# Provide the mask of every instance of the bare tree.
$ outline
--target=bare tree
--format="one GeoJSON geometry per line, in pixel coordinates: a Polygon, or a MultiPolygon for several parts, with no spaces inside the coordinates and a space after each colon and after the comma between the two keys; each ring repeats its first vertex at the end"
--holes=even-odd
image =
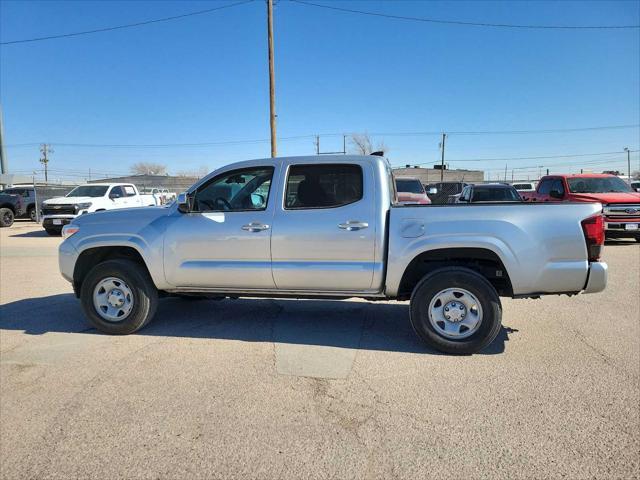
{"type": "Polygon", "coordinates": [[[349,141],[350,141],[351,150],[355,153],[361,155],[368,155],[376,151],[381,151],[386,154],[389,149],[384,143],[384,141],[381,141],[376,144],[375,149],[369,134],[365,132],[366,133],[355,133],[351,134],[349,141]]]}
{"type": "Polygon", "coordinates": [[[166,165],[150,162],[140,162],[133,164],[130,168],[131,173],[135,175],[166,175],[167,171],[166,165]]]}
{"type": "Polygon", "coordinates": [[[209,172],[209,168],[205,165],[201,165],[198,169],[188,170],[180,170],[176,172],[176,175],[182,177],[195,177],[200,178],[206,176],[209,172]]]}

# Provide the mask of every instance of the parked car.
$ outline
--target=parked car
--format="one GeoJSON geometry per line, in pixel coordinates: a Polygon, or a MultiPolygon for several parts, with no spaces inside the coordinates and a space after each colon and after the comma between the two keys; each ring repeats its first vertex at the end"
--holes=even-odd
{"type": "Polygon", "coordinates": [[[248,296],[311,298],[321,297],[410,300],[410,320],[417,334],[431,347],[450,353],[474,353],[489,345],[501,329],[501,297],[526,298],[552,294],[594,293],[606,287],[607,265],[599,260],[604,238],[600,206],[592,203],[531,205],[520,203],[496,203],[464,208],[458,206],[400,205],[395,197],[390,163],[382,157],[336,155],[262,159],[231,164],[201,179],[168,208],[143,208],[79,216],[64,228],[58,257],[61,273],[71,283],[89,321],[100,331],[112,334],[130,334],[145,326],[154,317],[160,296],[248,296]]]}
{"type": "Polygon", "coordinates": [[[553,175],[542,177],[535,193],[522,194],[525,201],[536,202],[597,202],[602,203],[605,223],[606,236],[610,238],[633,238],[640,243],[640,193],[636,192],[624,181],[615,175],[605,174],[579,174],[567,175],[553,175]]]}
{"type": "Polygon", "coordinates": [[[92,183],[76,187],[64,197],[53,198],[43,202],[41,207],[44,228],[49,235],[60,235],[63,226],[70,223],[74,218],[84,214],[115,209],[159,205],[159,201],[152,195],[141,195],[134,184],[106,183],[92,183]]]}
{"type": "Polygon", "coordinates": [[[23,215],[26,211],[26,207],[22,195],[14,193],[8,193],[4,192],[0,192],[0,227],[10,227],[14,222],[15,218],[23,215]]]}
{"type": "Polygon", "coordinates": [[[426,192],[424,187],[419,179],[411,177],[396,177],[395,179],[398,201],[405,204],[430,204],[431,202],[426,192]]]}
{"type": "Polygon", "coordinates": [[[455,203],[456,196],[461,193],[463,188],[470,184],[463,182],[440,182],[427,185],[428,196],[433,204],[446,204],[455,203]]]}
{"type": "Polygon", "coordinates": [[[11,195],[18,195],[22,198],[21,207],[22,207],[20,212],[14,212],[14,218],[29,218],[33,221],[36,221],[36,211],[35,204],[36,196],[34,186],[15,186],[4,189],[0,194],[11,195]]]}
{"type": "Polygon", "coordinates": [[[147,187],[142,190],[141,194],[148,194],[154,196],[158,205],[164,205],[172,202],[176,197],[175,193],[171,192],[166,188],[154,187],[151,188],[147,187]]]}
{"type": "Polygon", "coordinates": [[[518,183],[513,183],[512,185],[517,191],[521,192],[533,192],[536,190],[535,183],[533,182],[520,182],[518,183]]]}
{"type": "Polygon", "coordinates": [[[517,190],[513,186],[505,184],[477,184],[466,186],[462,191],[454,203],[499,202],[523,202],[517,190]]]}

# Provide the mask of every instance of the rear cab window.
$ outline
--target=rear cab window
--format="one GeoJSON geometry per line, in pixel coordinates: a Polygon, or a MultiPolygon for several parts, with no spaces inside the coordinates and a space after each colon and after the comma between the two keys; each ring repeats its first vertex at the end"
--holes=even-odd
{"type": "Polygon", "coordinates": [[[284,208],[288,210],[301,209],[311,209],[334,208],[351,204],[363,199],[363,171],[361,165],[351,164],[302,164],[298,165],[291,165],[288,172],[284,202],[284,208]]]}

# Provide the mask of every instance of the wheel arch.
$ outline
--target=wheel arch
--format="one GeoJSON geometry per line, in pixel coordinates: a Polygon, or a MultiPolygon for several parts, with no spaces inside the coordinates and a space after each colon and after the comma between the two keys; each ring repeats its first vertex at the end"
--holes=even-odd
{"type": "Polygon", "coordinates": [[[409,299],[414,288],[424,276],[437,269],[452,266],[466,267],[478,273],[488,280],[500,296],[513,297],[513,288],[509,274],[502,259],[493,251],[487,248],[467,247],[454,247],[452,248],[440,248],[423,251],[415,256],[409,263],[403,273],[398,288],[397,297],[400,301],[409,299]]]}
{"type": "Polygon", "coordinates": [[[107,260],[121,259],[131,261],[143,267],[152,279],[153,277],[142,254],[136,247],[129,245],[106,245],[88,248],[80,252],[74,266],[73,277],[73,288],[77,297],[79,294],[82,283],[91,269],[96,265],[107,260]]]}

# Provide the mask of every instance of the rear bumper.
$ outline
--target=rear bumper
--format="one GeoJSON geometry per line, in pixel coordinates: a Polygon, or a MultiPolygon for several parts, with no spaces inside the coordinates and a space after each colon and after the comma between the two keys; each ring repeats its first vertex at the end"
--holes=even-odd
{"type": "Polygon", "coordinates": [[[589,266],[589,272],[587,282],[585,287],[582,293],[595,293],[603,291],[606,287],[607,283],[608,267],[606,263],[602,262],[592,262],[589,266]]]}

